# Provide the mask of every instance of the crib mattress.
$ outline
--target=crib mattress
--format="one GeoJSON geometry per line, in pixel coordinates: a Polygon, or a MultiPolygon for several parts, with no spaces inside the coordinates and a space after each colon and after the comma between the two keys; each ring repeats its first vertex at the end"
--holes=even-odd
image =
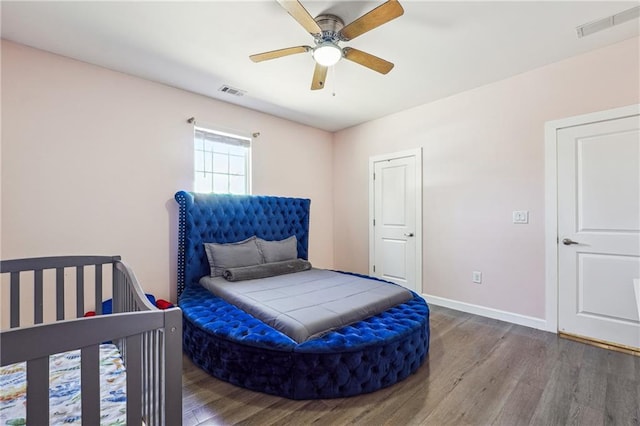
{"type": "MultiPolygon", "coordinates": [[[[49,391],[50,425],[81,425],[81,388],[80,351],[76,350],[50,356],[50,382],[49,391]]],[[[100,377],[101,425],[112,426],[126,424],[126,379],[125,370],[119,351],[114,344],[102,344],[100,348],[100,377]]],[[[26,363],[17,363],[0,368],[0,425],[22,425],[26,416],[26,363]]]]}

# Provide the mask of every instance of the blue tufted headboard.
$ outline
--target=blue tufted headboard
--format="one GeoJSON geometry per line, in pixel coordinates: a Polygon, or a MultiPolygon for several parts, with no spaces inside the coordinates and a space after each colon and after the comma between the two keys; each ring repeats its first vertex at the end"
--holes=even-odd
{"type": "Polygon", "coordinates": [[[226,243],[240,241],[255,235],[266,240],[280,240],[295,234],[298,242],[298,257],[308,260],[308,239],[310,204],[310,199],[264,196],[245,196],[222,194],[202,194],[180,191],[175,194],[175,198],[179,205],[178,266],[178,297],[186,287],[197,283],[200,278],[210,272],[203,244],[209,242],[226,243]]]}

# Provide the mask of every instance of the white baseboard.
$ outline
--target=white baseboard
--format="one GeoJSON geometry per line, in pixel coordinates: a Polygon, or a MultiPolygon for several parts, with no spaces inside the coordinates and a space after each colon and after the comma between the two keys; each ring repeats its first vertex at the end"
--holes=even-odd
{"type": "Polygon", "coordinates": [[[537,318],[486,307],[453,300],[441,297],[425,294],[422,295],[429,304],[440,306],[456,310],[486,317],[524,326],[547,331],[547,322],[543,319],[537,318]]]}

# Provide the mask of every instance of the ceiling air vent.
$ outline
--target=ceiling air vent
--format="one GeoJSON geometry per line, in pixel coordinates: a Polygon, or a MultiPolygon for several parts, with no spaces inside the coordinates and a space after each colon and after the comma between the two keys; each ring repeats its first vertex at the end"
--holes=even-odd
{"type": "Polygon", "coordinates": [[[227,85],[222,85],[218,90],[225,93],[236,96],[242,96],[247,93],[246,92],[246,91],[232,87],[227,85]]]}
{"type": "Polygon", "coordinates": [[[576,28],[578,38],[580,38],[603,30],[640,17],[640,6],[637,6],[630,9],[626,10],[614,15],[581,25],[576,28]]]}

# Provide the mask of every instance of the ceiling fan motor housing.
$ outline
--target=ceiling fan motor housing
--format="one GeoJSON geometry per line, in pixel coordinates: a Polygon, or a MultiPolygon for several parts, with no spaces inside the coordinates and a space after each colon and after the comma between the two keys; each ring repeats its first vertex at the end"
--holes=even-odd
{"type": "Polygon", "coordinates": [[[318,25],[321,29],[322,33],[319,38],[315,40],[319,43],[329,41],[335,43],[341,40],[339,32],[344,26],[344,22],[337,16],[330,14],[321,14],[316,17],[315,20],[318,25]]]}

